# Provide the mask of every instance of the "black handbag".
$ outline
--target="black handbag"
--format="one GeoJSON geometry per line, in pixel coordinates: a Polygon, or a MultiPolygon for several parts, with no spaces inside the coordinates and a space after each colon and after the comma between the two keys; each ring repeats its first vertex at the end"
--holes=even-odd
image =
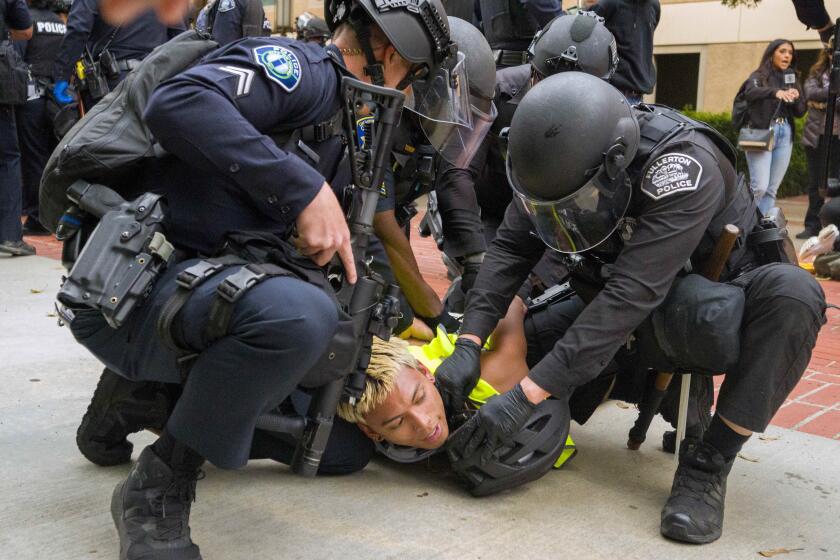
{"type": "Polygon", "coordinates": [[[28,96],[27,86],[29,82],[29,71],[27,66],[22,60],[11,41],[3,40],[0,44],[0,105],[20,105],[26,103],[28,96]]]}
{"type": "Polygon", "coordinates": [[[775,145],[775,134],[772,124],[775,120],[781,107],[781,100],[770,120],[771,126],[767,128],[755,128],[748,126],[740,129],[738,139],[738,147],[744,151],[772,151],[775,145]]]}

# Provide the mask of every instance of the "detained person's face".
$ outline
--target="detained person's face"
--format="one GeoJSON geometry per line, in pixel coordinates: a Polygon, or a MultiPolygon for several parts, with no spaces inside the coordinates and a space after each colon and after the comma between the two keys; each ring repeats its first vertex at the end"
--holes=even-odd
{"type": "Polygon", "coordinates": [[[384,402],[365,416],[365,423],[359,426],[368,436],[373,438],[380,436],[390,443],[424,449],[435,449],[441,447],[449,436],[449,430],[441,397],[434,385],[433,376],[424,368],[420,370],[404,366],[396,377],[394,390],[390,393],[384,402]]]}
{"type": "Polygon", "coordinates": [[[773,58],[773,64],[776,69],[780,71],[787,70],[791,65],[793,57],[793,48],[791,44],[787,43],[783,43],[774,51],[773,58]]]}

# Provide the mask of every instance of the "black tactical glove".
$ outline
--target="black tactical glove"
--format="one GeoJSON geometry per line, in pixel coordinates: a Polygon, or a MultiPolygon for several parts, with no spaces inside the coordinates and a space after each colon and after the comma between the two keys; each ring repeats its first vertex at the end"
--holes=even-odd
{"type": "Polygon", "coordinates": [[[450,446],[454,449],[463,457],[469,457],[483,444],[481,459],[482,463],[486,462],[500,448],[513,446],[513,438],[532,415],[535,405],[530,402],[519,384],[510,391],[490,399],[479,410],[463,427],[458,430],[456,440],[450,441],[450,446]]]}
{"type": "Polygon", "coordinates": [[[462,409],[469,394],[477,383],[480,375],[480,357],[481,347],[473,341],[463,338],[458,338],[455,343],[455,348],[452,354],[439,365],[435,373],[435,385],[441,395],[447,415],[455,414],[462,409]]]}
{"type": "Polygon", "coordinates": [[[484,257],[484,253],[479,253],[465,258],[462,264],[463,268],[461,279],[460,288],[465,295],[474,285],[484,257]]]}
{"type": "Polygon", "coordinates": [[[459,320],[451,315],[446,308],[445,305],[443,310],[437,317],[424,317],[415,314],[415,316],[423,322],[434,332],[437,330],[437,326],[442,325],[448,333],[456,333],[460,328],[461,324],[459,320]]]}

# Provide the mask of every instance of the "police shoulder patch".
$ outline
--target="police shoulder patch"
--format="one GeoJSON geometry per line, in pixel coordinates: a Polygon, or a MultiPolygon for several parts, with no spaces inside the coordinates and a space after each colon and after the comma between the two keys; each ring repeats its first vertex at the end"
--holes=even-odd
{"type": "Polygon", "coordinates": [[[234,9],[235,5],[235,0],[216,0],[220,2],[218,12],[225,12],[234,9]]]}
{"type": "Polygon", "coordinates": [[[643,193],[654,200],[658,200],[677,193],[694,191],[698,188],[703,170],[702,166],[694,157],[681,153],[671,152],[658,157],[647,167],[642,180],[641,189],[643,193]]]}
{"type": "Polygon", "coordinates": [[[256,63],[262,66],[267,77],[278,84],[287,92],[291,92],[299,85],[301,78],[301,66],[298,57],[290,50],[278,45],[263,45],[253,49],[253,51],[256,63]]]}

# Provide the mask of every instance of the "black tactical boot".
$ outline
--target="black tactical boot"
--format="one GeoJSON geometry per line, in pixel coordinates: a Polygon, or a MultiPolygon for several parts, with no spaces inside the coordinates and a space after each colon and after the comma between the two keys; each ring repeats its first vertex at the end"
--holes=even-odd
{"type": "Polygon", "coordinates": [[[190,539],[189,517],[191,504],[195,497],[196,482],[201,471],[197,470],[188,475],[175,472],[155,454],[152,447],[146,447],[129,473],[128,478],[115,487],[110,510],[120,538],[120,560],[201,560],[199,548],[190,539]]]}
{"type": "Polygon", "coordinates": [[[727,462],[719,452],[706,443],[687,440],[680,448],[680,461],[673,482],[671,493],[662,511],[660,531],[663,535],[675,540],[696,544],[708,543],[718,539],[721,535],[724,516],[724,504],[726,489],[726,480],[735,459],[727,462]]]}
{"type": "Polygon", "coordinates": [[[170,411],[170,397],[165,385],[161,383],[130,381],[109,370],[104,369],[88,408],[77,431],[76,440],[78,448],[87,459],[100,466],[111,466],[129,462],[131,457],[133,446],[125,437],[130,434],[147,428],[162,429],[166,422],[170,411]]]}
{"type": "MultiPolygon", "coordinates": [[[[674,454],[676,449],[676,430],[670,430],[663,433],[662,442],[662,449],[667,453],[674,454]]],[[[701,440],[704,432],[702,427],[698,424],[686,427],[685,440],[701,440]]]]}

